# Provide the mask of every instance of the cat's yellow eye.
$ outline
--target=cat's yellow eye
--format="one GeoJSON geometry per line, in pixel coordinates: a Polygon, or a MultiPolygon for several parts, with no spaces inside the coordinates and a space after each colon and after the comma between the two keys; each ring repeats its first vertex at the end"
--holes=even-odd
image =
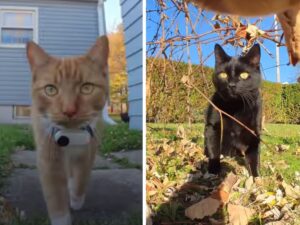
{"type": "Polygon", "coordinates": [[[90,83],[86,83],[81,86],[80,91],[82,94],[86,94],[87,95],[92,93],[94,89],[94,85],[90,83]]]}
{"type": "Polygon", "coordinates": [[[219,74],[219,77],[222,79],[226,79],[228,77],[227,73],[223,72],[219,74]]]}
{"type": "Polygon", "coordinates": [[[241,78],[243,79],[247,79],[249,77],[249,73],[245,72],[242,72],[240,75],[241,78]]]}
{"type": "Polygon", "coordinates": [[[45,92],[47,96],[53,97],[54,96],[58,94],[58,89],[53,85],[46,85],[44,89],[45,92]]]}

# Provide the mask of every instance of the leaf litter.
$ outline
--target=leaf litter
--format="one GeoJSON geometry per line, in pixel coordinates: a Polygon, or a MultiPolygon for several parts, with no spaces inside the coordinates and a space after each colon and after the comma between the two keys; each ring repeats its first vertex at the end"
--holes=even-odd
{"type": "MultiPolygon", "coordinates": [[[[207,160],[202,149],[199,145],[188,138],[190,136],[183,126],[179,126],[175,139],[154,139],[148,132],[147,143],[147,180],[146,184],[147,192],[147,204],[151,211],[151,216],[154,224],[228,224],[234,225],[259,224],[277,225],[284,224],[300,224],[300,187],[296,185],[288,184],[284,179],[281,174],[275,174],[274,166],[270,162],[266,163],[267,167],[271,167],[272,175],[258,178],[249,177],[248,173],[245,169],[243,165],[238,164],[235,159],[225,158],[222,161],[222,174],[217,176],[212,174],[207,173],[207,160]],[[176,208],[176,213],[170,210],[176,208]]],[[[300,178],[300,174],[298,171],[295,175],[295,179],[300,178]]]]}

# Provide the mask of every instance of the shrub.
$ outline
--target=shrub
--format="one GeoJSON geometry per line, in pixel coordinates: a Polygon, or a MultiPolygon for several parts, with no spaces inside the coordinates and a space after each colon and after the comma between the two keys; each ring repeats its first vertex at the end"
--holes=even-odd
{"type": "MultiPolygon", "coordinates": [[[[204,112],[208,104],[206,100],[195,90],[186,88],[181,81],[182,76],[188,74],[189,69],[187,63],[166,60],[149,58],[147,62],[147,120],[152,122],[169,123],[182,123],[190,121],[193,122],[203,122],[203,118],[204,112]]],[[[300,123],[300,84],[283,85],[278,83],[274,83],[267,81],[263,81],[261,90],[263,101],[263,112],[266,122],[279,123],[300,123]]],[[[206,96],[210,97],[214,93],[214,88],[211,80],[213,72],[213,68],[192,65],[190,76],[194,85],[196,85],[206,96]]]]}

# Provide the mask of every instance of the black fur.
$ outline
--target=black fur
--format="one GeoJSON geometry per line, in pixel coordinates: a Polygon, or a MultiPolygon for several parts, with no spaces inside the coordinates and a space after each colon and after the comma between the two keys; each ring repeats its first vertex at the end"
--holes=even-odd
{"type": "Polygon", "coordinates": [[[233,156],[237,153],[244,153],[248,169],[250,174],[255,177],[259,176],[259,139],[261,128],[261,111],[262,105],[259,88],[261,83],[260,64],[260,47],[256,43],[249,51],[246,55],[236,58],[228,56],[224,51],[220,45],[215,45],[215,72],[213,76],[213,81],[216,91],[212,97],[211,101],[221,109],[239,120],[251,129],[255,131],[257,138],[244,128],[228,117],[223,114],[223,141],[220,149],[221,131],[220,114],[210,105],[207,110],[205,129],[205,153],[209,159],[209,164],[208,168],[209,172],[215,174],[219,173],[221,169],[220,162],[220,154],[233,156]],[[246,71],[250,76],[244,80],[239,75],[246,71]],[[224,71],[227,75],[227,79],[221,79],[218,75],[224,71]]]}

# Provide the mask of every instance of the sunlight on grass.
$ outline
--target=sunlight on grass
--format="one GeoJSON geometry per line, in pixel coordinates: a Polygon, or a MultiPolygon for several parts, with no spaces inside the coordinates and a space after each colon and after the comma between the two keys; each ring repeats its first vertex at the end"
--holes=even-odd
{"type": "MultiPolygon", "coordinates": [[[[263,141],[267,143],[271,149],[270,149],[265,145],[261,142],[261,159],[262,163],[261,170],[262,175],[269,175],[275,172],[281,173],[288,181],[292,181],[295,177],[295,172],[300,170],[300,152],[297,156],[296,152],[300,147],[300,125],[288,124],[266,124],[266,131],[264,131],[262,137],[263,141]],[[275,150],[275,146],[279,145],[284,144],[289,146],[288,150],[284,152],[278,152],[275,150]],[[275,165],[274,171],[270,171],[270,167],[263,165],[269,162],[275,165]]],[[[151,138],[154,140],[159,140],[165,138],[165,139],[176,140],[177,136],[176,132],[179,126],[183,126],[185,130],[187,137],[193,142],[203,148],[204,142],[204,124],[199,123],[190,125],[186,124],[160,124],[148,123],[147,128],[151,133],[151,138]]]]}
{"type": "MultiPolygon", "coordinates": [[[[246,190],[246,182],[249,178],[243,157],[231,158],[226,157],[221,160],[222,170],[216,179],[205,178],[207,171],[207,159],[204,154],[204,124],[193,124],[190,126],[187,124],[161,124],[147,123],[147,157],[146,186],[148,191],[146,195],[146,199],[149,206],[153,212],[153,221],[158,224],[162,223],[171,224],[175,221],[181,224],[192,224],[195,222],[188,219],[185,215],[185,209],[193,204],[197,203],[215,189],[229,172],[235,173],[239,178],[238,189],[233,192],[235,195],[231,197],[231,201],[254,209],[255,211],[263,213],[274,206],[265,206],[260,203],[256,203],[255,199],[258,194],[266,192],[272,193],[276,193],[279,187],[278,179],[282,179],[289,184],[294,185],[300,185],[300,180],[295,176],[297,171],[300,172],[300,125],[276,124],[266,124],[267,131],[263,132],[262,138],[267,145],[261,143],[261,164],[260,168],[262,183],[255,189],[244,192],[246,190]],[[281,151],[277,150],[280,145],[285,145],[286,150],[281,151]]],[[[223,207],[211,217],[223,222],[228,220],[228,212],[226,212],[226,207],[223,207]]],[[[262,214],[257,213],[252,219],[251,224],[263,224],[262,214]]],[[[297,219],[297,210],[294,210],[293,219],[297,219]]],[[[202,221],[205,224],[210,224],[207,218],[202,221]]]]}

